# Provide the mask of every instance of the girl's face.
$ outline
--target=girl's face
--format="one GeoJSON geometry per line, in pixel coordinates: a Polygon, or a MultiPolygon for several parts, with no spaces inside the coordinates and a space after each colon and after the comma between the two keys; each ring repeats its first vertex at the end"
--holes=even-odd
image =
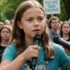
{"type": "Polygon", "coordinates": [[[22,29],[24,30],[22,31],[24,31],[26,36],[28,36],[33,37],[37,34],[41,35],[44,31],[46,25],[44,13],[41,9],[37,8],[29,8],[29,9],[25,11],[21,19],[21,25],[19,22],[18,26],[22,29]]]}
{"type": "Polygon", "coordinates": [[[1,32],[1,36],[2,40],[9,40],[11,35],[11,33],[7,28],[3,28],[1,32]]]}
{"type": "Polygon", "coordinates": [[[62,32],[65,33],[69,33],[70,26],[68,25],[70,24],[63,24],[62,28],[62,32]]]}

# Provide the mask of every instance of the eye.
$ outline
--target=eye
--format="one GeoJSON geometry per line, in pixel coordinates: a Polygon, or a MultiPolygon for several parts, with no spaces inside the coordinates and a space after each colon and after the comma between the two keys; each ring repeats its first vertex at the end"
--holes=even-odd
{"type": "Polygon", "coordinates": [[[41,21],[45,18],[43,17],[38,17],[37,19],[40,21],[41,21]]]}
{"type": "Polygon", "coordinates": [[[27,21],[31,22],[32,20],[33,22],[33,18],[28,18],[27,21]]]}

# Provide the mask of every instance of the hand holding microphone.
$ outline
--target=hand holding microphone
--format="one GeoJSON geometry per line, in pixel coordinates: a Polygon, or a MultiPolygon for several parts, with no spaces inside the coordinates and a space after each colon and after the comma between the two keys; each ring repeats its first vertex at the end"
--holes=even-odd
{"type": "Polygon", "coordinates": [[[40,50],[40,47],[37,45],[33,45],[29,46],[24,52],[23,51],[24,55],[26,61],[32,59],[33,58],[37,58],[40,50]]]}
{"type": "MultiPolygon", "coordinates": [[[[34,40],[34,45],[42,46],[41,45],[41,36],[40,35],[36,35],[33,40],[34,40]]],[[[33,58],[32,59],[32,70],[36,70],[35,69],[37,62],[37,57],[33,58]]],[[[39,46],[39,48],[40,48],[40,47],[39,46]]]]}
{"type": "Polygon", "coordinates": [[[33,39],[33,45],[29,46],[24,52],[27,63],[32,70],[36,70],[35,69],[37,62],[37,58],[39,54],[41,43],[41,36],[40,35],[36,35],[33,39]]]}

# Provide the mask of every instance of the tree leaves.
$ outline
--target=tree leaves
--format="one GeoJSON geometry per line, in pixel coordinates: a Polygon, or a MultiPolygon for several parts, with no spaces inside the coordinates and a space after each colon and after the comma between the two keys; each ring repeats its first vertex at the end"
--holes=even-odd
{"type": "Polygon", "coordinates": [[[17,7],[23,0],[0,0],[0,20],[11,19],[13,18],[15,11],[17,7]]]}
{"type": "MultiPolygon", "coordinates": [[[[22,1],[25,1],[23,0],[0,0],[0,20],[11,19],[14,17],[14,14],[17,7],[22,1]]],[[[60,0],[61,2],[61,14],[57,15],[61,20],[69,19],[70,17],[70,16],[67,16],[70,15],[70,14],[69,14],[70,10],[69,2],[70,0],[60,0]],[[68,4],[68,5],[67,6],[67,4],[68,4]]],[[[43,4],[43,0],[37,0],[42,4],[43,4]]]]}

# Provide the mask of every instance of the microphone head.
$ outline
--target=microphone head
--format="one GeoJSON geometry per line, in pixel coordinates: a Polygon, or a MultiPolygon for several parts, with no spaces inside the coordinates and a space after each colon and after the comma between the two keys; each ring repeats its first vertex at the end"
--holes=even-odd
{"type": "Polygon", "coordinates": [[[57,36],[53,38],[53,41],[58,44],[62,45],[67,48],[70,48],[70,43],[65,40],[64,39],[59,37],[60,36],[57,36]]]}
{"type": "Polygon", "coordinates": [[[41,37],[41,36],[37,34],[37,36],[36,34],[33,40],[33,41],[35,45],[39,45],[40,46],[42,42],[41,37]]]}
{"type": "Polygon", "coordinates": [[[41,36],[37,34],[36,36],[35,34],[33,41],[34,39],[34,43],[36,40],[41,41],[41,36]]]}

